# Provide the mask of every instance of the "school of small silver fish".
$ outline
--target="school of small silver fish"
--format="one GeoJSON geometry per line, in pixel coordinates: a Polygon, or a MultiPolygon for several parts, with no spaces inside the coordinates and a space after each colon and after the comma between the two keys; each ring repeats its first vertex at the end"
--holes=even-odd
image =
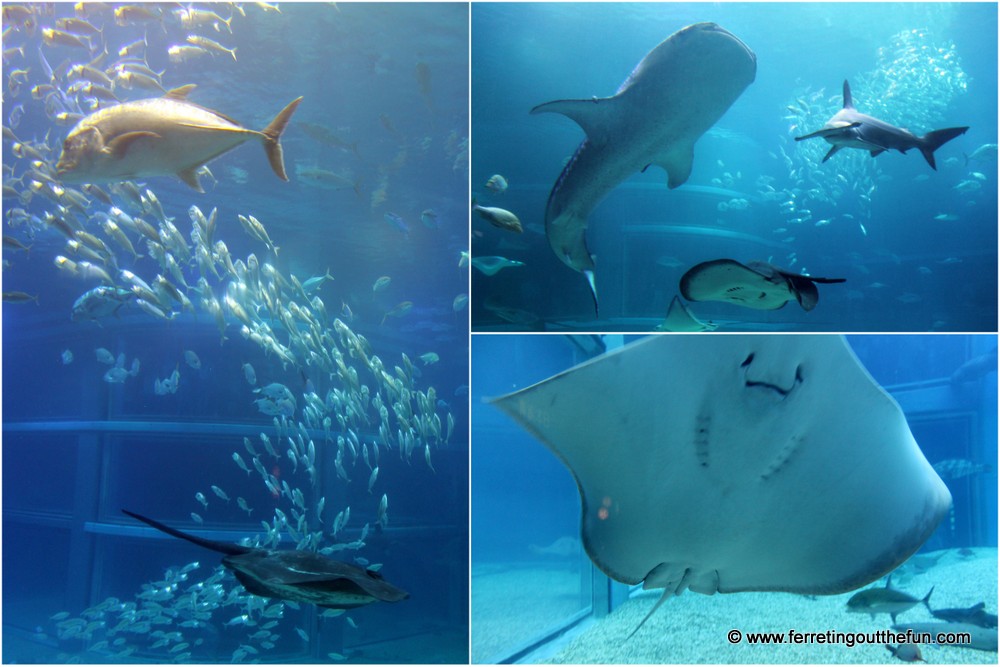
{"type": "MultiPolygon", "coordinates": [[[[311,378],[302,394],[264,378],[249,362],[239,371],[248,388],[247,404],[273,419],[273,428],[243,439],[244,448],[232,452],[232,463],[266,488],[282,506],[260,519],[261,533],[243,542],[256,547],[292,546],[327,554],[362,550],[370,529],[390,524],[389,494],[380,472],[395,466],[420,466],[426,475],[436,474],[431,453],[451,441],[456,418],[432,387],[419,387],[420,371],[404,353],[397,362],[381,359],[366,339],[328,308],[316,291],[332,274],[302,279],[275,267],[280,249],[262,221],[246,211],[222,225],[215,207],[206,214],[197,204],[188,208],[189,225],[167,215],[151,186],[132,181],[75,187],[61,185],[54,169],[59,150],[54,131],[41,139],[19,139],[16,133],[26,109],[45,113],[55,127],[71,127],[86,115],[129,98],[163,95],[162,75],[145,65],[146,38],[118,47],[105,43],[102,26],[181,26],[189,33],[185,41],[168,47],[170,66],[218,57],[237,59],[237,51],[222,44],[249,11],[279,11],[266,3],[214,3],[210,9],[179,5],[78,3],[73,17],[56,18],[53,5],[3,5],[3,57],[8,89],[4,107],[10,110],[2,132],[16,160],[3,168],[4,198],[27,207],[45,202],[40,216],[18,207],[5,208],[8,228],[18,236],[4,236],[4,248],[27,251],[35,236],[64,237],[65,251],[53,259],[58,272],[87,286],[70,315],[78,327],[125,315],[168,322],[184,313],[209,315],[224,342],[236,330],[284,368],[311,378]],[[318,452],[334,458],[338,484],[365,487],[370,506],[354,510],[369,521],[351,523],[351,506],[338,507],[316,493],[318,452]],[[236,223],[261,249],[242,258],[232,256],[218,230],[236,228],[236,223]],[[292,467],[281,480],[271,472],[278,460],[292,467]],[[18,67],[28,54],[42,66],[18,67]]],[[[80,640],[83,653],[100,656],[103,661],[126,661],[131,654],[188,662],[203,638],[191,639],[189,631],[209,625],[242,626],[248,636],[232,655],[232,662],[256,660],[292,628],[282,622],[286,609],[299,609],[293,601],[276,602],[248,594],[220,564],[204,573],[197,562],[167,570],[161,580],[145,584],[132,601],[110,598],[74,616],[64,611],[51,616],[59,640],[80,640]]],[[[153,381],[154,394],[165,397],[183,391],[182,374],[204,372],[211,361],[185,349],[171,374],[153,381]]],[[[135,382],[141,365],[137,358],[127,367],[125,354],[97,348],[97,361],[108,366],[102,381],[112,384],[135,382]]],[[[191,518],[197,524],[212,520],[213,505],[231,502],[226,490],[213,486],[194,495],[191,518]]],[[[468,141],[455,131],[447,139],[445,152],[456,170],[467,168],[468,141]]],[[[298,174],[323,187],[337,187],[350,176],[301,168],[298,174]]],[[[372,197],[373,207],[387,196],[388,175],[407,158],[403,147],[395,164],[387,167],[372,197]]],[[[386,312],[383,321],[404,316],[414,305],[406,300],[386,312]]],[[[236,505],[249,516],[261,514],[235,493],[236,505]]],[[[437,215],[428,209],[421,215],[425,226],[437,225],[437,215]]],[[[429,351],[419,357],[425,365],[438,361],[438,354],[429,351]]],[[[202,181],[215,181],[207,165],[198,170],[202,181]]],[[[322,611],[321,618],[340,617],[342,609],[322,611]]],[[[456,312],[466,305],[464,293],[453,301],[456,312]]],[[[72,350],[61,353],[63,365],[73,362],[72,350]]],[[[382,124],[394,131],[387,116],[382,124]]],[[[294,628],[308,642],[307,632],[294,628]]]]}

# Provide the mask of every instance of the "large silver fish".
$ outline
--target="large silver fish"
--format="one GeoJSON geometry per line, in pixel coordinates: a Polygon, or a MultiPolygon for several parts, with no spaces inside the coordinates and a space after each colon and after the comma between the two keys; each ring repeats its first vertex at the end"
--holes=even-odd
{"type": "Polygon", "coordinates": [[[579,124],[587,136],[552,188],[545,214],[546,234],[553,250],[563,263],[586,276],[597,308],[595,265],[585,239],[589,213],[603,198],[629,176],[655,163],[668,173],[668,188],[676,188],[688,180],[692,166],[694,144],[703,133],[710,129],[755,78],[756,60],[754,53],[735,36],[714,23],[699,23],[683,28],[666,39],[643,58],[613,97],[554,101],[535,107],[530,113],[560,112],[579,124]]]}
{"type": "Polygon", "coordinates": [[[80,120],[66,138],[57,166],[58,175],[63,181],[73,183],[98,183],[161,175],[175,175],[195,190],[203,192],[195,173],[204,164],[253,138],[261,140],[272,168],[282,180],[288,180],[284,167],[280,136],[302,98],[294,99],[261,131],[247,129],[226,116],[188,101],[187,96],[196,86],[188,85],[170,91],[162,97],[133,101],[101,109],[80,120]]]}

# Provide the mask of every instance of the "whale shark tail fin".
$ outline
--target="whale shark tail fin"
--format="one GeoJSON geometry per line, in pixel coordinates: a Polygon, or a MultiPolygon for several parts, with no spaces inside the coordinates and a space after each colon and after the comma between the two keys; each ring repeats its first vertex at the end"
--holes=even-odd
{"type": "Polygon", "coordinates": [[[962,127],[948,128],[929,132],[920,138],[920,143],[918,147],[925,159],[932,168],[936,170],[935,159],[933,153],[944,144],[958,136],[964,134],[970,127],[962,127]]]}

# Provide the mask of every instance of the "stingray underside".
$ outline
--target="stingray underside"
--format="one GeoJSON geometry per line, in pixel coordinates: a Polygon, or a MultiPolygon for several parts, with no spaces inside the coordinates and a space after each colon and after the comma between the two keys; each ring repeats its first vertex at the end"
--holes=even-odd
{"type": "Polygon", "coordinates": [[[898,405],[876,385],[841,338],[833,336],[662,336],[650,337],[497,400],[496,404],[554,452],[573,473],[582,498],[581,538],[588,554],[600,569],[617,581],[680,593],[687,588],[704,594],[753,590],[829,594],[855,589],[890,571],[921,546],[947,511],[951,496],[916,445],[898,405]]]}
{"type": "Polygon", "coordinates": [[[759,310],[773,310],[781,308],[789,301],[797,297],[786,280],[769,276],[731,259],[720,259],[701,263],[691,268],[682,276],[679,286],[681,294],[690,301],[721,301],[759,310]]]}

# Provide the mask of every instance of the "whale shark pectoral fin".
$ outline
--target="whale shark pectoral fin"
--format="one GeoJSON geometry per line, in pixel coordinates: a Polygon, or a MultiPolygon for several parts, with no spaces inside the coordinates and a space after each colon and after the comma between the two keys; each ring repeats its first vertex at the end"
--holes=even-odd
{"type": "Polygon", "coordinates": [[[668,176],[668,188],[673,189],[683,185],[688,179],[691,173],[694,155],[693,150],[693,144],[675,147],[658,157],[655,163],[665,170],[668,176]]]}
{"type": "Polygon", "coordinates": [[[603,143],[608,135],[610,126],[615,115],[615,98],[595,98],[590,99],[576,100],[558,100],[542,104],[531,109],[530,114],[544,113],[549,112],[562,114],[575,122],[581,127],[592,142],[603,143]]]}

